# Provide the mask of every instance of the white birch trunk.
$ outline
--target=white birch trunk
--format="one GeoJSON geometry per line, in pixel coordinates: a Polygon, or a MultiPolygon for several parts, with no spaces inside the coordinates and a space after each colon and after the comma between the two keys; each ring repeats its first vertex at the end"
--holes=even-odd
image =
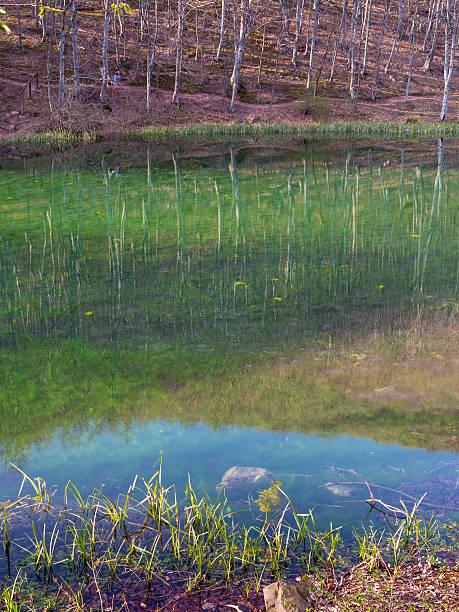
{"type": "Polygon", "coordinates": [[[73,56],[74,72],[75,94],[75,98],[79,101],[81,100],[80,77],[79,63],[78,44],[78,31],[77,12],[77,8],[74,0],[72,0],[71,5],[71,22],[72,38],[73,56]]]}
{"type": "Polygon", "coordinates": [[[445,0],[446,15],[445,28],[445,43],[444,66],[444,91],[442,105],[440,115],[440,120],[444,121],[447,113],[450,90],[451,82],[454,70],[454,60],[456,48],[457,34],[457,0],[445,0]]]}
{"type": "Polygon", "coordinates": [[[66,0],[61,0],[61,27],[59,47],[59,72],[58,95],[58,107],[59,117],[62,121],[62,116],[65,99],[64,89],[65,85],[65,55],[66,33],[65,21],[67,8],[66,0]]]}
{"type": "Polygon", "coordinates": [[[317,33],[318,18],[320,5],[320,0],[314,0],[314,19],[310,53],[308,70],[307,81],[306,89],[310,89],[315,50],[317,33]]]}
{"type": "MultiPolygon", "coordinates": [[[[147,62],[147,72],[146,95],[146,109],[149,114],[151,107],[151,72],[155,62],[158,31],[158,0],[155,0],[155,27],[152,46],[150,54],[150,47],[148,51],[147,62]]],[[[150,44],[150,35],[148,38],[150,44]]]]}
{"type": "Polygon", "coordinates": [[[179,95],[183,50],[183,34],[185,14],[186,0],[178,0],[178,20],[177,31],[176,54],[176,61],[175,78],[174,89],[172,99],[172,103],[178,107],[180,104],[179,95]]]}
{"type": "Polygon", "coordinates": [[[225,30],[226,14],[226,10],[227,0],[221,0],[221,13],[220,32],[219,43],[216,56],[216,60],[219,61],[221,57],[224,41],[225,30]]]}
{"type": "Polygon", "coordinates": [[[293,45],[292,60],[292,64],[295,69],[297,68],[297,59],[298,47],[302,29],[303,24],[304,8],[304,0],[297,0],[296,7],[296,22],[295,37],[293,45]]]}
{"type": "Polygon", "coordinates": [[[103,37],[102,60],[102,81],[100,97],[102,101],[106,101],[106,90],[110,79],[109,75],[108,56],[109,29],[110,21],[110,0],[104,0],[104,28],[103,37]]]}
{"type": "Polygon", "coordinates": [[[410,56],[407,83],[406,89],[405,102],[409,101],[408,100],[411,83],[413,68],[415,50],[416,34],[417,29],[418,25],[418,0],[416,0],[415,5],[415,12],[412,31],[411,44],[410,56]]]}
{"type": "Polygon", "coordinates": [[[234,17],[235,39],[235,55],[232,75],[230,81],[232,88],[232,94],[229,112],[235,112],[240,70],[242,64],[247,37],[250,31],[251,9],[251,0],[241,0],[239,5],[236,4],[237,0],[234,0],[234,17]]]}

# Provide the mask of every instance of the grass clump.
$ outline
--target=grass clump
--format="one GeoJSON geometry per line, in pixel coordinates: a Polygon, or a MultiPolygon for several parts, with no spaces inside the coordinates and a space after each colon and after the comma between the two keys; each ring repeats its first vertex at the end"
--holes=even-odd
{"type": "MultiPolygon", "coordinates": [[[[222,142],[235,140],[264,139],[306,138],[319,140],[330,139],[387,138],[394,139],[439,138],[456,138],[459,134],[459,124],[441,122],[429,123],[416,120],[404,122],[392,122],[378,121],[370,122],[356,121],[348,122],[342,121],[326,123],[321,122],[301,123],[273,123],[269,122],[249,123],[205,123],[181,125],[155,125],[133,130],[121,130],[115,134],[108,134],[104,136],[129,141],[142,141],[159,143],[182,142],[222,142]]],[[[20,133],[0,139],[0,144],[18,147],[33,147],[37,146],[54,147],[95,142],[98,138],[97,134],[90,132],[76,132],[61,129],[54,131],[32,132],[20,133]]],[[[327,112],[327,102],[318,97],[299,102],[299,110],[306,114],[312,112],[318,119],[325,119],[327,112]]]]}
{"type": "Polygon", "coordinates": [[[0,144],[18,147],[34,147],[38,146],[55,147],[65,146],[82,143],[85,144],[95,142],[96,138],[95,134],[89,132],[79,133],[62,129],[49,131],[18,133],[0,140],[0,144]]]}
{"type": "MultiPolygon", "coordinates": [[[[350,139],[366,137],[400,139],[413,138],[432,138],[455,137],[459,136],[459,125],[455,123],[422,123],[408,124],[401,122],[386,122],[382,121],[368,122],[355,121],[355,122],[311,123],[302,124],[290,123],[262,123],[192,124],[184,126],[151,126],[133,132],[129,131],[120,133],[121,138],[128,140],[138,139],[150,142],[183,141],[220,141],[240,139],[293,138],[332,139],[350,139]]],[[[324,112],[324,108],[320,107],[319,111],[324,112]]]]}
{"type": "MultiPolygon", "coordinates": [[[[357,559],[371,569],[383,567],[396,575],[407,563],[424,558],[434,560],[442,543],[440,524],[434,518],[424,519],[419,509],[422,499],[409,508],[401,501],[400,507],[388,506],[371,494],[367,503],[386,518],[387,528],[379,530],[373,527],[354,530],[357,547],[349,547],[345,560],[342,555],[341,527],[330,526],[329,530],[319,530],[312,511],[298,513],[277,481],[261,494],[260,512],[255,520],[245,524],[222,490],[214,500],[207,493],[200,497],[189,482],[181,497],[174,486],[163,486],[162,469],[160,465],[150,480],[136,477],[126,493],[113,500],[105,496],[101,487],[86,498],[71,481],[65,487],[63,503],[51,505],[52,496],[43,480],[24,474],[20,494],[15,501],[3,504],[4,527],[1,539],[8,565],[0,567],[4,583],[0,590],[1,602],[5,610],[20,610],[15,593],[23,590],[31,598],[30,584],[44,592],[64,592],[83,611],[86,590],[96,592],[101,601],[130,582],[142,583],[148,595],[159,581],[174,580],[184,585],[185,592],[190,593],[236,582],[258,593],[265,583],[299,573],[332,572],[357,559]]],[[[49,601],[47,609],[54,609],[49,601]]]]}

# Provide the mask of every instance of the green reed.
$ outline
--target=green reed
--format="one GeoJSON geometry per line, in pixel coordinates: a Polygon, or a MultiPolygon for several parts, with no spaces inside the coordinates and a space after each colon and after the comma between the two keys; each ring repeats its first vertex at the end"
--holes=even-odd
{"type": "Polygon", "coordinates": [[[136,131],[121,132],[120,137],[126,140],[140,139],[148,142],[193,141],[223,141],[239,139],[303,138],[326,139],[351,139],[364,137],[391,138],[396,139],[457,137],[459,133],[459,124],[455,123],[397,122],[386,122],[382,121],[366,122],[357,121],[355,122],[308,123],[301,124],[289,123],[234,123],[192,124],[184,126],[149,126],[136,131]]]}
{"type": "Polygon", "coordinates": [[[1,143],[17,147],[34,147],[38,146],[53,147],[65,146],[80,143],[88,143],[96,141],[96,135],[90,132],[78,133],[63,129],[60,129],[52,131],[30,132],[18,133],[1,139],[1,143]]]}
{"type": "MultiPolygon", "coordinates": [[[[237,139],[266,139],[279,138],[352,139],[364,137],[401,139],[414,138],[456,138],[459,134],[459,124],[455,123],[436,122],[430,123],[419,121],[409,122],[357,121],[347,122],[315,123],[274,123],[270,122],[254,123],[213,123],[191,124],[183,126],[148,126],[139,130],[120,131],[111,135],[113,140],[121,139],[127,141],[143,140],[150,142],[182,142],[225,141],[237,139]]],[[[2,138],[0,142],[6,145],[18,147],[57,147],[96,142],[99,136],[94,132],[79,133],[61,129],[56,131],[26,132],[2,138]]]]}
{"type": "MultiPolygon", "coordinates": [[[[309,573],[316,568],[332,569],[340,559],[341,527],[330,526],[329,530],[319,530],[312,512],[298,514],[281,488],[282,503],[280,508],[267,508],[253,525],[247,526],[230,504],[222,490],[214,501],[207,495],[199,496],[189,481],[182,499],[178,497],[174,486],[164,487],[161,465],[150,480],[136,479],[125,494],[111,500],[98,489],[85,500],[74,483],[65,487],[65,509],[60,510],[38,499],[34,487],[41,479],[26,477],[33,490],[28,496],[21,491],[22,516],[27,517],[33,512],[35,517],[25,528],[25,535],[12,537],[6,525],[14,525],[18,515],[10,514],[14,505],[5,506],[4,517],[3,552],[7,551],[11,575],[18,576],[19,568],[34,569],[35,578],[48,587],[51,579],[64,585],[66,578],[88,585],[94,583],[100,592],[112,589],[118,580],[134,575],[142,576],[148,591],[155,580],[172,573],[183,578],[189,591],[206,584],[227,583],[241,576],[246,589],[259,588],[263,581],[270,578],[278,579],[293,572],[309,573]],[[24,536],[29,545],[23,545],[24,536]]],[[[389,531],[370,528],[354,529],[357,547],[351,554],[373,568],[382,562],[396,571],[403,565],[423,555],[434,555],[440,540],[439,524],[434,518],[424,519],[419,510],[420,500],[410,509],[402,502],[395,519],[388,518],[389,531]]],[[[371,499],[367,502],[380,512],[388,513],[384,504],[376,508],[380,500],[371,499]]],[[[10,591],[5,591],[3,597],[6,606],[10,591]]]]}

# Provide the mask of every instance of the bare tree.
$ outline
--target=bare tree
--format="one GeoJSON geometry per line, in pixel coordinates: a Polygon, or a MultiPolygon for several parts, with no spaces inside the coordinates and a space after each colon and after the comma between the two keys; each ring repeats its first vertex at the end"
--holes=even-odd
{"type": "Polygon", "coordinates": [[[399,11],[397,27],[396,33],[394,39],[389,58],[385,67],[385,72],[387,73],[391,65],[396,47],[401,35],[404,15],[406,7],[408,0],[399,0],[399,11]]]}
{"type": "Polygon", "coordinates": [[[374,83],[372,93],[372,101],[375,101],[379,85],[379,76],[381,60],[382,49],[382,45],[386,28],[388,23],[389,16],[390,0],[386,0],[385,5],[385,9],[383,21],[381,28],[380,33],[378,44],[378,50],[374,83]]]}
{"type": "Polygon", "coordinates": [[[235,53],[232,75],[230,81],[232,88],[232,93],[230,107],[230,112],[235,112],[236,108],[236,101],[239,82],[239,77],[247,39],[250,31],[251,19],[252,0],[233,0],[234,37],[235,53]]]}
{"type": "Polygon", "coordinates": [[[77,8],[75,0],[71,0],[71,26],[72,40],[73,58],[74,72],[75,94],[75,98],[79,101],[81,100],[80,77],[79,61],[78,46],[78,31],[77,12],[77,8]]]}
{"type": "Polygon", "coordinates": [[[445,0],[445,12],[444,55],[444,89],[442,105],[440,115],[440,120],[444,121],[447,113],[451,82],[454,70],[454,61],[457,39],[457,0],[445,0]]]}
{"type": "Polygon", "coordinates": [[[438,43],[439,35],[443,18],[443,6],[444,0],[438,0],[437,4],[436,13],[436,20],[434,33],[430,51],[426,59],[423,67],[423,71],[426,72],[430,70],[433,59],[435,55],[436,48],[438,43]]]}
{"type": "Polygon", "coordinates": [[[338,29],[338,34],[336,38],[335,46],[330,73],[328,81],[331,83],[333,81],[334,77],[336,62],[339,47],[344,45],[343,40],[344,42],[346,20],[347,16],[347,0],[343,4],[343,9],[341,18],[340,23],[338,29]],[[341,36],[344,38],[340,41],[341,36]]]}
{"type": "Polygon", "coordinates": [[[315,50],[317,37],[317,31],[320,3],[321,0],[314,0],[314,17],[313,28],[310,53],[308,71],[306,88],[310,89],[311,85],[311,81],[315,50]]]}
{"type": "Polygon", "coordinates": [[[414,59],[415,51],[416,33],[418,25],[418,0],[416,0],[415,5],[415,11],[414,18],[412,26],[411,45],[409,65],[407,82],[405,98],[405,102],[407,102],[409,94],[411,83],[413,68],[414,59]]]}
{"type": "Polygon", "coordinates": [[[304,10],[304,0],[296,0],[295,27],[295,37],[293,45],[292,62],[294,69],[298,68],[297,67],[297,59],[298,47],[302,29],[303,24],[304,10]]]}
{"type": "Polygon", "coordinates": [[[146,94],[146,109],[149,114],[151,107],[151,72],[154,65],[156,54],[157,41],[158,31],[158,0],[155,0],[155,25],[152,45],[150,39],[150,22],[148,17],[148,35],[147,58],[147,71],[146,94]]]}
{"type": "Polygon", "coordinates": [[[185,18],[186,2],[188,0],[178,0],[178,4],[177,8],[178,14],[177,30],[176,51],[175,81],[172,99],[172,103],[178,107],[180,105],[179,94],[182,67],[183,51],[183,34],[185,18]]]}
{"type": "Polygon", "coordinates": [[[61,15],[60,13],[61,21],[59,51],[59,73],[58,96],[58,106],[59,118],[63,120],[63,108],[65,100],[65,95],[64,91],[65,83],[65,60],[66,38],[66,16],[68,8],[67,0],[61,0],[60,7],[61,15]]]}
{"type": "Polygon", "coordinates": [[[23,48],[22,35],[21,20],[20,7],[18,7],[17,10],[18,33],[18,46],[21,51],[23,48]]]}
{"type": "Polygon", "coordinates": [[[102,60],[102,81],[100,97],[104,103],[106,99],[106,90],[110,79],[109,75],[108,54],[109,33],[110,17],[110,0],[104,0],[104,26],[103,37],[102,60]]]}
{"type": "Polygon", "coordinates": [[[366,75],[367,67],[368,47],[370,27],[370,23],[372,7],[372,0],[367,0],[366,2],[365,17],[367,22],[363,25],[366,29],[365,37],[364,54],[362,72],[364,78],[366,75]]]}
{"type": "Polygon", "coordinates": [[[221,55],[223,46],[225,33],[226,13],[226,8],[227,0],[221,0],[221,15],[220,30],[220,34],[219,43],[216,56],[216,60],[218,61],[221,59],[221,55]]]}
{"type": "Polygon", "coordinates": [[[355,62],[355,54],[357,27],[358,19],[360,14],[361,0],[354,0],[354,4],[352,16],[351,29],[351,36],[349,48],[350,79],[349,88],[350,96],[352,101],[354,101],[356,97],[355,86],[355,69],[356,71],[355,62]]]}
{"type": "Polygon", "coordinates": [[[425,54],[427,51],[427,46],[429,38],[431,33],[434,20],[435,14],[438,14],[438,7],[441,0],[434,0],[429,2],[429,9],[426,28],[425,33],[422,50],[425,54]]]}

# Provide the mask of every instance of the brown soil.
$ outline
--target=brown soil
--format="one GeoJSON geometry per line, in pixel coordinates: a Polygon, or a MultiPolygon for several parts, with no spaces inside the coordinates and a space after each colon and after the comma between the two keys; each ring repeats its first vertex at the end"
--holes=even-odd
{"type": "MultiPolygon", "coordinates": [[[[339,578],[332,573],[313,577],[314,601],[306,612],[412,612],[433,611],[456,612],[459,607],[459,569],[450,565],[435,566],[422,560],[405,565],[395,573],[388,568],[371,570],[364,564],[356,565],[339,578]]],[[[128,581],[121,590],[110,595],[94,592],[85,599],[85,610],[103,610],[109,612],[197,612],[207,611],[212,612],[265,612],[262,588],[268,583],[264,581],[260,584],[258,592],[252,588],[247,595],[243,584],[233,584],[229,587],[217,586],[207,586],[189,593],[183,581],[175,582],[172,574],[168,580],[154,581],[149,592],[145,593],[145,585],[139,582],[128,581]]],[[[59,598],[62,612],[69,612],[74,609],[68,601],[68,595],[64,592],[59,598]]]]}
{"type": "MultiPolygon", "coordinates": [[[[407,104],[403,94],[405,88],[409,39],[406,33],[400,41],[393,66],[387,74],[381,69],[381,84],[376,102],[371,101],[378,41],[378,23],[382,20],[382,3],[375,1],[374,29],[369,49],[368,76],[362,79],[358,100],[354,103],[349,100],[348,89],[349,72],[346,63],[346,52],[339,53],[334,82],[328,83],[330,52],[327,48],[328,32],[336,30],[340,17],[340,4],[333,2],[328,3],[321,18],[317,51],[317,66],[323,65],[323,73],[318,82],[317,97],[313,98],[305,89],[307,59],[300,51],[297,71],[290,66],[290,42],[280,56],[278,76],[274,91],[274,104],[270,104],[276,55],[276,27],[270,25],[269,11],[260,9],[246,52],[241,79],[244,89],[235,114],[229,113],[229,99],[223,95],[223,84],[231,62],[230,55],[227,63],[215,61],[215,40],[218,30],[217,15],[203,8],[201,28],[208,28],[205,37],[202,31],[197,60],[193,50],[196,45],[192,23],[186,28],[184,72],[178,109],[171,102],[174,68],[174,35],[165,31],[165,13],[161,12],[158,64],[154,68],[152,108],[150,116],[145,113],[145,84],[137,84],[146,79],[143,74],[145,49],[141,49],[142,57],[140,74],[135,75],[136,10],[126,19],[127,49],[121,72],[123,78],[120,85],[109,87],[107,104],[99,101],[100,75],[100,38],[101,22],[100,3],[88,0],[80,20],[80,51],[84,88],[83,103],[72,100],[71,89],[72,60],[69,42],[66,67],[68,87],[64,126],[77,131],[93,131],[103,134],[116,134],[120,127],[131,129],[146,125],[175,125],[210,122],[287,122],[298,123],[360,120],[365,121],[436,120],[439,114],[443,81],[441,63],[442,47],[441,40],[430,72],[421,70],[426,54],[418,50],[415,58],[414,75],[410,98],[407,104]],[[260,37],[265,27],[267,40],[263,58],[260,54],[260,37]],[[262,62],[261,77],[257,85],[260,58],[262,62]]],[[[46,76],[46,59],[47,45],[34,28],[34,19],[24,11],[22,19],[24,49],[18,49],[14,17],[9,19],[12,35],[0,34],[0,136],[52,128],[58,125],[50,116],[46,76]],[[23,113],[21,91],[29,79],[38,69],[39,73],[39,90],[33,84],[31,100],[26,91],[23,113]]],[[[459,94],[454,94],[459,76],[455,76],[448,114],[449,121],[459,121],[459,94]]],[[[57,89],[57,47],[53,46],[51,68],[51,97],[55,108],[57,89]]],[[[391,30],[383,42],[383,64],[389,54],[394,36],[391,30]]],[[[110,45],[110,67],[114,71],[114,50],[110,45]]],[[[396,23],[396,11],[390,18],[396,23]]]]}

